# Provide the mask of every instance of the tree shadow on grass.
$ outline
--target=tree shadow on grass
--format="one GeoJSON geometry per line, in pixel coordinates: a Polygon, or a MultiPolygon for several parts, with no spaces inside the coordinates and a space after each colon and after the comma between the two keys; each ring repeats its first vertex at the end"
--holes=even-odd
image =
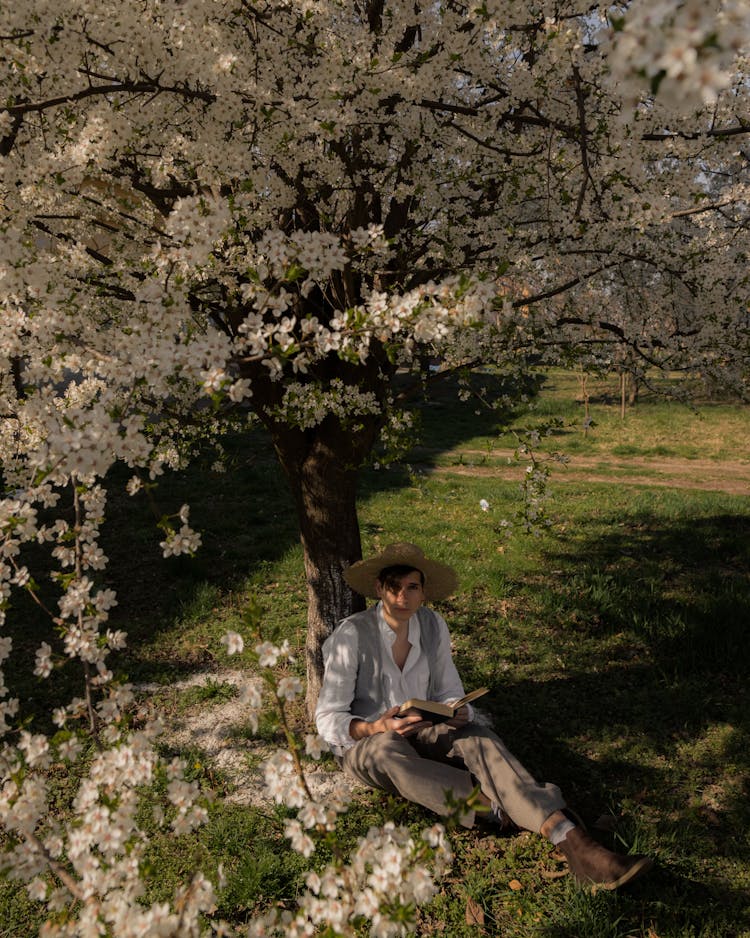
{"type": "Polygon", "coordinates": [[[617,893],[599,893],[595,895],[568,893],[565,900],[556,904],[544,922],[539,924],[533,931],[534,938],[630,938],[635,935],[671,938],[696,938],[701,935],[716,938],[744,938],[750,925],[746,893],[708,873],[704,879],[698,881],[658,866],[648,875],[617,893]]]}
{"type": "MultiPolygon", "coordinates": [[[[207,635],[181,647],[167,638],[215,610],[222,596],[246,589],[248,579],[279,561],[298,541],[297,526],[286,482],[276,463],[269,442],[260,434],[256,440],[240,437],[224,441],[229,466],[223,474],[212,470],[212,459],[198,460],[187,470],[166,474],[151,497],[128,496],[124,488],[130,473],[120,466],[108,476],[107,520],[102,529],[101,545],[109,560],[107,568],[95,574],[98,586],[116,591],[119,604],[111,610],[108,626],[128,633],[127,649],[110,655],[108,661],[115,672],[137,682],[172,679],[214,666],[221,646],[207,635]],[[183,504],[190,504],[190,525],[201,533],[202,545],[194,556],[164,558],[160,545],[165,533],[157,525],[161,513],[175,516],[183,504]]],[[[49,722],[49,710],[84,692],[80,662],[70,662],[43,681],[32,674],[35,650],[47,640],[58,654],[63,648],[52,632],[50,619],[26,594],[15,592],[5,631],[13,640],[13,666],[7,674],[11,694],[22,699],[24,713],[49,722]]],[[[40,594],[50,610],[56,613],[59,590],[48,579],[53,568],[47,547],[30,546],[23,557],[40,584],[40,594]]]]}
{"type": "Polygon", "coordinates": [[[259,443],[240,438],[224,442],[230,464],[227,471],[219,473],[203,462],[166,480],[159,489],[171,512],[179,509],[182,504],[190,504],[190,525],[200,532],[203,544],[194,556],[164,558],[159,543],[163,538],[146,503],[137,506],[137,522],[132,521],[134,508],[121,493],[112,500],[112,513],[105,551],[110,551],[112,587],[125,599],[129,637],[128,666],[137,669],[139,679],[149,679],[149,668],[162,669],[171,657],[174,673],[187,672],[213,664],[216,648],[209,648],[198,637],[191,650],[176,654],[177,649],[163,644],[153,659],[155,637],[216,611],[221,595],[243,594],[254,578],[261,581],[263,572],[283,558],[298,542],[298,530],[286,480],[276,462],[268,442],[261,434],[259,443]],[[125,530],[130,534],[118,542],[125,530]]]}
{"type": "Polygon", "coordinates": [[[406,404],[415,426],[410,442],[413,446],[408,457],[427,467],[434,465],[442,452],[453,450],[463,442],[476,438],[492,438],[504,432],[517,417],[517,408],[509,402],[535,398],[544,383],[543,376],[531,373],[525,376],[504,376],[479,370],[463,376],[460,382],[454,374],[433,375],[427,388],[423,389],[411,379],[410,392],[396,384],[396,390],[405,392],[406,404]]]}
{"type": "MultiPolygon", "coordinates": [[[[741,935],[750,929],[750,708],[748,634],[750,619],[750,518],[723,514],[683,520],[666,520],[644,514],[616,523],[581,524],[574,547],[549,551],[547,570],[564,571],[546,597],[538,597],[535,621],[547,625],[540,642],[554,642],[566,667],[547,677],[514,680],[512,671],[494,675],[489,703],[496,731],[538,778],[556,782],[589,824],[610,812],[626,845],[645,836],[657,854],[657,868],[610,912],[611,923],[624,914],[623,927],[650,921],[658,935],[741,935]]],[[[540,928],[538,934],[550,937],[592,933],[579,922],[540,928]]],[[[622,842],[600,832],[596,835],[609,846],[622,848],[622,842]]]]}

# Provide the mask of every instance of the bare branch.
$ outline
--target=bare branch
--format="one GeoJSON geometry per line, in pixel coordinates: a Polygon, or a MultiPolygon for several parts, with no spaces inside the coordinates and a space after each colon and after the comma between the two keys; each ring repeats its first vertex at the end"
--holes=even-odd
{"type": "Polygon", "coordinates": [[[571,279],[547,291],[516,300],[512,304],[514,308],[520,308],[534,304],[559,295],[588,280],[607,270],[618,266],[619,261],[614,261],[571,279]]]}
{"type": "Polygon", "coordinates": [[[64,866],[51,856],[37,836],[33,833],[25,832],[24,837],[31,847],[43,857],[50,870],[66,888],[72,896],[80,901],[85,901],[86,897],[80,883],[78,883],[64,866]]]}
{"type": "Polygon", "coordinates": [[[540,148],[536,147],[528,151],[517,151],[506,148],[496,146],[481,138],[464,127],[452,121],[451,126],[457,130],[461,135],[473,141],[483,148],[507,157],[518,157],[525,158],[530,157],[540,152],[540,148]]]}
{"type": "Polygon", "coordinates": [[[471,116],[478,116],[479,110],[475,107],[461,105],[451,104],[439,101],[434,101],[427,99],[423,99],[419,102],[419,106],[432,110],[443,111],[471,116]]]}
{"type": "Polygon", "coordinates": [[[735,204],[729,200],[728,201],[702,206],[697,208],[684,210],[679,212],[672,213],[672,218],[680,218],[700,214],[711,211],[718,211],[722,208],[728,205],[735,204]]]}

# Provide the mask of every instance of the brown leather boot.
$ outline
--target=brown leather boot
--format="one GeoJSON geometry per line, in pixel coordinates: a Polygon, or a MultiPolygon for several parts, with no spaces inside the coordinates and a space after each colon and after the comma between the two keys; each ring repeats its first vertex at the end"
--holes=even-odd
{"type": "Polygon", "coordinates": [[[558,849],[565,855],[571,872],[579,884],[597,889],[614,890],[652,869],[653,861],[648,857],[636,855],[624,855],[612,852],[595,841],[579,827],[574,827],[558,845],[558,849]]]}

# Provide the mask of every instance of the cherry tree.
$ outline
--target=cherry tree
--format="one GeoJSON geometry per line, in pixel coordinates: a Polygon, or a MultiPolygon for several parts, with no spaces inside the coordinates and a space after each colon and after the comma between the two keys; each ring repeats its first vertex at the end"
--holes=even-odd
{"type": "MultiPolygon", "coordinates": [[[[448,369],[493,361],[506,368],[587,345],[580,336],[628,344],[648,361],[720,368],[728,380],[744,380],[732,367],[746,346],[746,81],[741,41],[748,27],[745,2],[588,5],[507,0],[479,4],[277,0],[74,2],[64,5],[37,0],[4,8],[0,27],[2,199],[2,446],[6,483],[22,506],[5,508],[15,538],[33,505],[52,504],[70,479],[92,486],[117,459],[134,467],[130,490],[187,459],[195,439],[211,433],[224,413],[250,410],[268,429],[297,506],[309,591],[308,677],[315,699],[321,638],[356,604],[339,573],[361,554],[355,502],[358,470],[396,410],[393,376],[435,354],[448,369]],[[618,299],[633,280],[648,284],[648,309],[618,299]]],[[[165,537],[164,552],[192,551],[200,543],[184,511],[165,537]]]]}

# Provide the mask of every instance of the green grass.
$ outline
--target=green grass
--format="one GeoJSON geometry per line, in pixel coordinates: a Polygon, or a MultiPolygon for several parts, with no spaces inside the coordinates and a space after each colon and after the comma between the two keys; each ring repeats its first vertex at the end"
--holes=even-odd
{"type": "Polygon", "coordinates": [[[226,880],[216,913],[219,918],[241,922],[270,897],[292,905],[301,887],[304,873],[309,866],[303,858],[288,851],[278,818],[271,813],[267,816],[252,808],[233,806],[223,806],[212,809],[208,823],[181,849],[175,849],[175,839],[167,835],[154,836],[147,861],[153,874],[153,883],[149,898],[153,901],[169,901],[176,887],[199,868],[215,879],[220,863],[226,880]]]}
{"type": "MultiPolygon", "coordinates": [[[[419,462],[442,465],[495,466],[506,464],[508,453],[517,447],[520,439],[515,431],[554,423],[547,442],[571,456],[601,457],[604,464],[613,457],[723,461],[732,460],[750,464],[750,439],[747,433],[747,411],[736,404],[696,398],[691,404],[677,400],[668,403],[648,388],[642,389],[638,403],[621,411],[617,376],[589,380],[587,385],[589,430],[583,428],[587,414],[578,374],[554,369],[537,377],[544,390],[522,414],[510,415],[505,408],[493,413],[487,407],[506,390],[501,381],[494,384],[490,375],[475,383],[477,393],[484,388],[483,403],[476,396],[458,411],[452,387],[438,388],[432,401],[418,408],[425,437],[423,444],[411,455],[419,462]]],[[[682,379],[662,380],[655,381],[656,386],[670,385],[675,393],[684,390],[682,379]]]]}
{"type": "MultiPolygon", "coordinates": [[[[556,442],[569,453],[611,456],[639,456],[645,458],[670,458],[725,460],[732,459],[750,460],[750,440],[747,434],[747,410],[734,404],[697,398],[690,404],[676,400],[668,404],[647,388],[642,389],[638,402],[622,411],[617,377],[612,375],[605,379],[589,379],[587,386],[589,401],[588,413],[594,424],[587,434],[582,431],[586,412],[578,376],[565,371],[551,371],[545,377],[544,390],[532,410],[536,418],[542,420],[557,417],[565,426],[555,436],[556,442]]],[[[666,384],[678,394],[685,382],[676,378],[670,381],[661,379],[654,382],[665,391],[666,384]]]]}
{"type": "MultiPolygon", "coordinates": [[[[467,687],[489,685],[486,707],[500,734],[536,775],[558,783],[601,841],[621,849],[646,850],[658,860],[655,871],[623,894],[590,896],[575,889],[548,844],[529,833],[498,839],[481,831],[459,831],[452,836],[457,861],[434,903],[419,911],[419,935],[467,936],[481,933],[465,919],[469,899],[482,910],[485,934],[546,938],[748,938],[750,931],[750,697],[748,682],[750,614],[750,505],[745,494],[608,482],[552,475],[551,530],[536,537],[504,537],[502,522],[515,517],[523,465],[499,475],[464,474],[469,461],[489,470],[494,450],[512,445],[507,422],[528,423],[529,415],[478,413],[443,393],[434,404],[419,404],[424,437],[406,466],[363,473],[360,517],[365,553],[398,539],[414,540],[461,572],[460,592],[438,606],[452,627],[456,659],[467,687]]],[[[195,559],[160,559],[159,536],[140,500],[112,495],[106,551],[114,558],[105,578],[120,598],[111,624],[129,632],[129,645],[117,664],[134,679],[167,682],[196,671],[215,670],[217,678],[204,687],[181,692],[172,707],[210,707],[234,691],[221,680],[220,668],[249,666],[246,655],[228,659],[218,639],[229,628],[239,629],[248,595],[258,595],[265,610],[265,629],[303,648],[306,598],[302,559],[288,493],[263,438],[228,440],[231,464],[223,476],[200,464],[162,484],[164,509],[175,510],[186,500],[205,544],[195,559]]],[[[590,383],[593,429],[583,435],[576,377],[557,372],[549,376],[532,418],[560,417],[567,426],[551,442],[569,452],[610,458],[749,459],[750,412],[739,405],[702,403],[699,415],[645,394],[621,421],[616,381],[590,383]]],[[[155,840],[153,896],[166,895],[195,864],[227,870],[228,882],[220,897],[220,916],[238,925],[270,902],[293,905],[307,863],[285,848],[280,814],[216,801],[207,826],[192,838],[155,840]]],[[[37,646],[44,627],[32,608],[17,603],[10,618],[15,648],[7,677],[42,727],[44,708],[77,687],[77,676],[64,670],[43,683],[22,669],[23,652],[37,646]]],[[[361,799],[343,822],[339,844],[352,847],[370,824],[393,817],[417,830],[433,820],[421,810],[374,793],[361,799]]],[[[38,914],[19,886],[0,881],[0,937],[34,934],[38,914]]],[[[222,778],[205,766],[197,750],[190,762],[221,795],[222,778]]],[[[268,743],[279,738],[271,719],[260,728],[268,743]]],[[[61,805],[71,781],[60,778],[61,805]]]]}

